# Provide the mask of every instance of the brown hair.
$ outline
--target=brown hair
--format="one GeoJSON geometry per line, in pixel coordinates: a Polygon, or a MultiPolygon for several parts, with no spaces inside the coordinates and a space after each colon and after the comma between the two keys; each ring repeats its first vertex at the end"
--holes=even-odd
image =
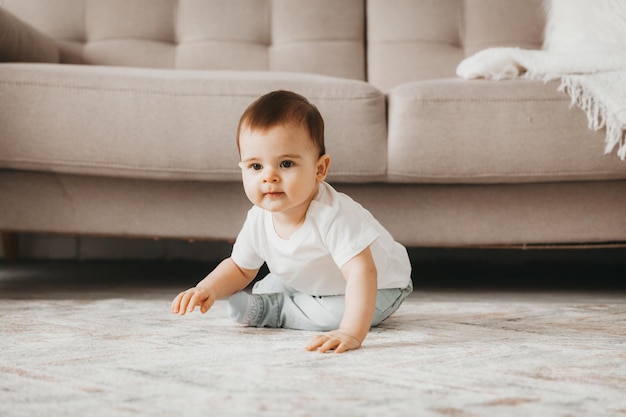
{"type": "Polygon", "coordinates": [[[257,129],[266,130],[281,124],[291,124],[297,126],[303,126],[308,132],[311,139],[319,151],[319,156],[325,155],[324,132],[324,121],[317,108],[304,97],[293,92],[282,90],[278,90],[262,96],[252,103],[241,116],[237,130],[237,146],[240,151],[239,140],[241,131],[244,126],[252,130],[257,129]]]}

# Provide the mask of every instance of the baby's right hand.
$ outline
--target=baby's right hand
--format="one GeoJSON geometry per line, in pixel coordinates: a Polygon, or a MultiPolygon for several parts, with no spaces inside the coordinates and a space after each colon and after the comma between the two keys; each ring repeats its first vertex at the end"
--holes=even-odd
{"type": "Polygon", "coordinates": [[[200,306],[201,313],[204,314],[211,308],[215,300],[215,293],[206,287],[194,287],[178,294],[172,303],[171,308],[172,314],[177,314],[184,315],[188,312],[193,312],[196,306],[200,306]]]}

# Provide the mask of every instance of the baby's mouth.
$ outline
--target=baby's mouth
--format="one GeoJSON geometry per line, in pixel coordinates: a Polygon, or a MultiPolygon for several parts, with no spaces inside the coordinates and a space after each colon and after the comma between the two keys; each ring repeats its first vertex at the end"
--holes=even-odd
{"type": "Polygon", "coordinates": [[[271,199],[279,198],[283,196],[284,194],[284,192],[272,191],[270,192],[266,192],[265,195],[266,196],[271,199]]]}

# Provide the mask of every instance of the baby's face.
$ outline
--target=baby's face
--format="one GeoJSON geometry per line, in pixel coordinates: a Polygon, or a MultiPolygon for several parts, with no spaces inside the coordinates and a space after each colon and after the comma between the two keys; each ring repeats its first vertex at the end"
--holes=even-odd
{"type": "Polygon", "coordinates": [[[241,130],[239,139],[243,185],[247,196],[252,203],[273,213],[280,213],[292,219],[303,218],[310,203],[316,194],[319,182],[325,179],[329,161],[328,156],[319,157],[318,152],[306,129],[296,126],[284,126],[280,125],[266,130],[251,130],[245,127],[241,130]]]}

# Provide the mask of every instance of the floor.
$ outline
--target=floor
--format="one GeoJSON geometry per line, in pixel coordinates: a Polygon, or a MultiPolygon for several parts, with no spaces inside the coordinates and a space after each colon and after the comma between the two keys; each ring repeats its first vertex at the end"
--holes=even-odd
{"type": "Polygon", "coordinates": [[[169,301],[177,292],[199,281],[213,265],[195,262],[34,262],[0,263],[0,410],[2,417],[45,416],[168,416],[181,413],[191,416],[213,415],[298,416],[423,416],[626,416],[623,388],[626,383],[626,257],[622,249],[589,252],[481,250],[411,250],[416,290],[394,316],[370,332],[362,349],[343,355],[312,354],[301,349],[312,334],[282,330],[240,328],[228,320],[222,301],[208,314],[179,317],[168,314],[169,301]]]}

